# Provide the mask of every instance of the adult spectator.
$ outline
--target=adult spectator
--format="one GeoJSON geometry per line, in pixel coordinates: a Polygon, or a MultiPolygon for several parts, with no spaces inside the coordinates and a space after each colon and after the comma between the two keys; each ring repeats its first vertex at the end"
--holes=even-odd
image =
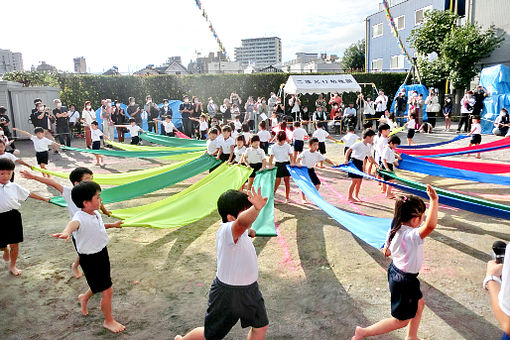
{"type": "Polygon", "coordinates": [[[84,104],[84,108],[82,112],[82,122],[84,125],[85,136],[86,146],[87,148],[91,148],[92,143],[91,134],[91,126],[92,122],[96,120],[96,116],[95,112],[92,108],[91,103],[90,101],[86,101],[84,104]]]}
{"type": "Polygon", "coordinates": [[[475,101],[473,97],[473,92],[471,91],[467,91],[460,103],[461,107],[460,112],[460,120],[458,124],[457,131],[457,133],[460,133],[463,126],[464,126],[464,132],[468,133],[468,124],[469,116],[471,115],[475,101]]]}
{"type": "Polygon", "coordinates": [[[372,128],[375,115],[375,104],[371,97],[367,97],[365,101],[364,102],[364,115],[365,123],[370,123],[370,128],[372,128]]]}
{"type": "Polygon", "coordinates": [[[282,121],[285,114],[284,110],[284,106],[280,97],[278,97],[276,101],[276,104],[273,109],[273,112],[275,112],[277,116],[279,121],[282,121]]]}
{"type": "MultiPolygon", "coordinates": [[[[323,126],[326,131],[328,131],[327,123],[327,119],[328,119],[326,111],[325,110],[324,111],[322,106],[318,106],[316,110],[313,114],[312,119],[313,122],[315,127],[316,127],[319,122],[323,122],[323,126]]],[[[313,133],[313,131],[308,131],[309,134],[313,133]]]]}
{"type": "Polygon", "coordinates": [[[379,94],[374,103],[375,105],[375,115],[374,117],[376,121],[376,128],[378,128],[380,119],[384,114],[384,113],[387,108],[388,101],[388,97],[385,95],[383,90],[379,90],[379,94]]]}
{"type": "Polygon", "coordinates": [[[222,117],[223,123],[227,123],[228,121],[232,119],[231,106],[230,102],[228,98],[223,99],[223,103],[220,107],[220,111],[222,115],[222,117]]]}
{"type": "Polygon", "coordinates": [[[494,135],[499,136],[510,136],[510,118],[507,109],[503,108],[502,107],[499,114],[496,118],[494,122],[494,128],[492,132],[494,135]]]}
{"type": "Polygon", "coordinates": [[[41,101],[37,105],[37,111],[31,114],[30,118],[35,128],[40,127],[44,130],[45,137],[51,140],[55,140],[50,130],[51,128],[51,119],[56,119],[50,109],[45,106],[41,101]]]}
{"type": "Polygon", "coordinates": [[[68,110],[69,118],[69,127],[71,132],[71,136],[75,135],[79,137],[81,137],[81,126],[80,122],[81,118],[80,116],[80,112],[76,110],[75,104],[71,104],[69,107],[69,112],[68,110]]]}
{"type": "Polygon", "coordinates": [[[38,110],[38,104],[43,102],[42,101],[40,98],[36,98],[35,100],[34,98],[34,107],[31,112],[31,114],[33,114],[37,112],[38,110]]]}
{"type": "Polygon", "coordinates": [[[136,124],[141,127],[142,123],[142,118],[140,106],[135,102],[135,98],[130,96],[128,100],[129,102],[127,109],[127,113],[129,117],[135,119],[136,124]]]}
{"type": "Polygon", "coordinates": [[[59,143],[62,145],[66,145],[67,147],[71,147],[71,131],[69,125],[69,115],[67,107],[62,105],[60,99],[54,99],[54,103],[55,107],[53,110],[53,114],[56,118],[56,133],[58,137],[59,143]]]}
{"type": "Polygon", "coordinates": [[[343,127],[345,127],[346,131],[349,131],[348,127],[352,127],[354,128],[356,124],[356,117],[357,113],[353,103],[349,103],[347,109],[346,107],[343,113],[343,115],[342,122],[343,120],[343,127]]]}
{"type": "Polygon", "coordinates": [[[451,123],[451,116],[453,109],[453,102],[450,96],[445,97],[445,101],[442,112],[445,119],[445,131],[450,131],[451,123]]]}
{"type": "Polygon", "coordinates": [[[271,92],[268,101],[268,112],[273,112],[274,110],[274,106],[275,106],[277,101],[277,97],[275,93],[273,92],[271,92]]]}
{"type": "Polygon", "coordinates": [[[157,129],[156,125],[159,118],[159,110],[156,104],[152,101],[152,97],[147,95],[146,99],[146,103],[144,107],[144,109],[147,114],[148,127],[148,131],[157,133],[157,129]]]}
{"type": "Polygon", "coordinates": [[[300,100],[295,94],[292,94],[290,99],[289,100],[288,105],[289,103],[290,114],[293,118],[293,120],[297,120],[299,118],[298,116],[300,112],[301,101],[300,100]]]}
{"type": "Polygon", "coordinates": [[[218,117],[219,113],[219,108],[217,104],[214,101],[212,97],[210,97],[208,98],[207,111],[208,113],[210,118],[216,117],[217,119],[221,119],[221,117],[218,117]]]}
{"type": "Polygon", "coordinates": [[[406,94],[406,90],[402,89],[398,94],[397,98],[395,100],[395,111],[396,121],[401,128],[404,124],[404,119],[407,108],[408,98],[406,94]]]}
{"type": "Polygon", "coordinates": [[[196,119],[192,121],[193,131],[193,135],[198,138],[200,138],[199,127],[200,123],[199,119],[203,112],[204,112],[202,103],[197,96],[192,96],[192,100],[193,110],[192,117],[196,119]]]}
{"type": "Polygon", "coordinates": [[[323,94],[319,94],[318,97],[318,98],[315,102],[315,109],[320,106],[323,107],[323,111],[325,111],[327,104],[323,94]]]}
{"type": "MultiPolygon", "coordinates": [[[[168,99],[164,99],[163,102],[163,106],[160,108],[159,113],[162,118],[164,117],[168,117],[172,118],[173,116],[173,112],[170,106],[169,107],[169,103],[168,99]]],[[[161,130],[161,134],[164,135],[166,135],[165,129],[163,127],[161,130]]]]}
{"type": "MultiPolygon", "coordinates": [[[[127,124],[128,120],[126,115],[124,111],[125,110],[121,108],[119,100],[115,100],[114,105],[112,109],[112,114],[111,118],[114,124],[114,126],[117,125],[123,125],[127,124]]],[[[117,132],[118,141],[120,142],[124,142],[124,134],[125,128],[123,127],[115,127],[117,132]]]]}
{"type": "Polygon", "coordinates": [[[242,102],[241,98],[236,92],[232,92],[230,96],[230,103],[233,107],[234,103],[239,109],[241,106],[242,102]]]}
{"type": "MultiPolygon", "coordinates": [[[[331,121],[337,114],[337,112],[341,110],[342,100],[342,99],[338,92],[334,92],[331,96],[329,101],[328,104],[331,105],[330,116],[331,121]]],[[[326,111],[325,109],[324,112],[326,111]]]]}
{"type": "Polygon", "coordinates": [[[431,88],[429,91],[429,95],[425,101],[426,106],[427,104],[426,110],[428,118],[428,124],[429,122],[434,129],[436,125],[436,118],[438,114],[441,110],[441,106],[439,103],[439,99],[436,93],[436,89],[431,88]]]}
{"type": "Polygon", "coordinates": [[[473,94],[474,101],[473,110],[471,114],[474,116],[480,116],[483,109],[484,104],[483,103],[485,99],[488,95],[488,93],[485,88],[481,85],[479,85],[475,90],[473,94]]]}
{"type": "Polygon", "coordinates": [[[257,116],[259,119],[259,121],[265,120],[260,116],[263,114],[268,118],[264,119],[266,120],[266,124],[269,124],[268,120],[269,116],[269,110],[265,97],[261,97],[258,102],[256,110],[257,112],[257,116]]]}
{"type": "MultiPolygon", "coordinates": [[[[10,129],[10,120],[7,114],[7,110],[4,106],[0,106],[0,126],[2,129],[4,133],[5,137],[7,137],[10,141],[12,137],[12,135],[10,129]]],[[[14,149],[15,149],[14,142],[9,145],[14,149]]]]}
{"type": "Polygon", "coordinates": [[[250,96],[249,96],[245,104],[245,115],[244,117],[243,124],[248,124],[249,127],[253,132],[255,124],[254,117],[255,107],[255,103],[252,97],[250,96]]]}
{"type": "Polygon", "coordinates": [[[182,125],[183,133],[187,135],[187,136],[191,136],[193,132],[192,120],[191,122],[190,117],[192,115],[193,111],[193,105],[189,102],[189,98],[186,94],[183,98],[183,103],[180,104],[179,109],[179,113],[181,113],[182,119],[182,125]]]}
{"type": "MultiPolygon", "coordinates": [[[[112,118],[113,112],[112,104],[112,100],[107,98],[104,102],[104,107],[102,107],[101,114],[103,132],[104,136],[110,140],[114,140],[114,130],[115,132],[114,122],[112,118]]],[[[107,145],[104,138],[103,140],[103,144],[107,147],[111,147],[108,143],[107,145]]]]}

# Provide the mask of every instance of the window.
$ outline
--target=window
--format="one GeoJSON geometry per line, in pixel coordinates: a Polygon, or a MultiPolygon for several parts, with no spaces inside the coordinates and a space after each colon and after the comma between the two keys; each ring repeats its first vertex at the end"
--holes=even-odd
{"type": "Polygon", "coordinates": [[[377,59],[373,59],[372,61],[371,70],[374,71],[382,71],[382,67],[383,59],[381,58],[377,59]]]}
{"type": "Polygon", "coordinates": [[[424,21],[424,16],[426,11],[432,9],[432,6],[429,6],[425,7],[416,11],[415,14],[415,25],[419,25],[423,23],[424,21]]]}
{"type": "Polygon", "coordinates": [[[390,69],[403,69],[404,67],[404,55],[394,55],[396,56],[391,56],[390,69]]]}
{"type": "Polygon", "coordinates": [[[374,25],[373,24],[372,31],[372,38],[375,38],[383,35],[383,25],[381,22],[380,24],[374,25]]]}
{"type": "Polygon", "coordinates": [[[404,16],[400,16],[395,19],[396,27],[397,31],[401,30],[405,28],[405,16],[403,15],[404,16]]]}

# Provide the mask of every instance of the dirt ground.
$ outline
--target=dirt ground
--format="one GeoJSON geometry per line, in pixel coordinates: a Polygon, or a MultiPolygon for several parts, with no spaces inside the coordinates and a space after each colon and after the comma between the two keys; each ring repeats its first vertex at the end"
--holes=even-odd
{"type": "MultiPolygon", "coordinates": [[[[128,327],[124,333],[115,336],[102,328],[102,315],[99,305],[100,296],[94,296],[89,303],[89,317],[81,316],[76,296],[87,289],[85,278],[74,279],[69,266],[76,256],[72,244],[50,237],[50,233],[61,231],[69,220],[67,209],[29,199],[21,208],[24,224],[25,241],[21,244],[19,267],[24,270],[22,276],[16,278],[8,273],[8,265],[1,260],[0,317],[0,337],[4,339],[170,339],[202,324],[207,304],[208,291],[216,270],[215,235],[220,219],[216,212],[197,222],[174,230],[162,230],[146,228],[126,228],[108,231],[110,238],[109,248],[114,292],[113,307],[115,318],[128,327]]],[[[259,258],[259,285],[264,296],[270,323],[267,339],[350,339],[356,325],[368,325],[390,315],[390,303],[386,272],[389,261],[377,250],[360,241],[314,204],[276,204],[274,213],[280,236],[272,238],[256,238],[254,242],[259,258]]],[[[438,227],[425,242],[424,264],[420,276],[426,305],[418,334],[424,339],[500,339],[501,332],[491,311],[488,296],[481,286],[494,240],[510,240],[510,222],[440,205],[438,227]]],[[[345,175],[335,170],[326,169],[317,171],[325,184],[319,189],[324,198],[341,209],[381,217],[392,217],[393,202],[384,198],[374,183],[364,181],[360,196],[367,202],[355,205],[347,202],[346,193],[349,182],[345,175]]],[[[120,172],[157,166],[162,163],[155,160],[121,159],[106,157],[106,168],[95,167],[93,156],[68,152],[61,155],[52,154],[50,168],[68,171],[79,165],[89,166],[96,172],[120,172]]],[[[509,202],[510,191],[508,187],[441,178],[399,170],[401,176],[451,190],[468,193],[499,202],[509,202]]],[[[109,205],[110,209],[139,205],[158,200],[181,190],[198,179],[193,179],[134,200],[109,205]]],[[[57,193],[41,184],[22,179],[16,167],[16,182],[40,194],[47,196],[57,193]]],[[[453,133],[438,132],[431,135],[418,134],[415,139],[419,143],[430,143],[453,138],[453,133]]],[[[23,159],[30,164],[36,164],[33,149],[30,142],[19,142],[23,159]]],[[[510,161],[507,150],[482,154],[482,161],[510,161]]],[[[340,162],[343,147],[328,143],[328,157],[340,162]]],[[[248,332],[237,324],[226,339],[244,339],[248,332]]],[[[406,333],[402,330],[376,339],[403,339],[406,333]]],[[[292,198],[299,201],[299,189],[292,183],[292,198]]],[[[467,140],[447,145],[453,147],[467,146],[467,140]]],[[[83,147],[83,140],[73,140],[73,146],[83,147]]],[[[498,137],[484,136],[483,142],[493,141],[498,137]]],[[[283,185],[276,199],[282,199],[283,185]]],[[[69,181],[56,179],[67,186],[69,181]]]]}

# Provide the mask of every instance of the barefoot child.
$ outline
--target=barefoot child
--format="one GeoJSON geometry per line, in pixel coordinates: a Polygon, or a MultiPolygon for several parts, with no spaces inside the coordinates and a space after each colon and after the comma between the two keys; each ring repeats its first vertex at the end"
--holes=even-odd
{"type": "Polygon", "coordinates": [[[230,162],[229,160],[229,164],[241,164],[242,158],[247,149],[246,146],[244,136],[241,135],[236,137],[236,145],[234,149],[234,157],[230,162]]]}
{"type": "MultiPolygon", "coordinates": [[[[393,167],[398,165],[398,160],[401,160],[401,158],[395,150],[401,142],[399,136],[393,135],[389,140],[387,145],[383,151],[382,156],[382,165],[387,172],[393,172],[393,167]]],[[[386,185],[386,197],[390,199],[396,198],[392,195],[392,185],[386,185]]],[[[386,181],[391,181],[394,179],[391,177],[383,174],[383,179],[386,181]]]]}
{"type": "MultiPolygon", "coordinates": [[[[67,206],[70,217],[71,220],[76,212],[80,210],[74,203],[71,196],[72,187],[64,186],[57,182],[49,178],[34,175],[26,171],[21,171],[21,173],[24,178],[34,180],[52,187],[62,194],[67,206]]],[[[93,181],[93,173],[90,169],[83,167],[77,167],[69,174],[69,179],[73,186],[73,187],[83,181],[93,181]]],[[[77,279],[83,276],[78,267],[79,265],[79,256],[71,266],[72,271],[77,279]]],[[[100,208],[102,213],[108,216],[111,216],[111,211],[108,211],[101,202],[100,208]]],[[[73,236],[73,244],[76,251],[76,244],[73,236]]]]}
{"type": "MultiPolygon", "coordinates": [[[[49,156],[49,146],[60,147],[60,145],[49,139],[44,136],[45,132],[43,128],[39,127],[34,129],[35,136],[25,131],[15,128],[13,130],[29,136],[33,143],[36,152],[36,156],[37,162],[42,169],[46,169],[46,165],[48,164],[49,156]]],[[[51,175],[43,173],[43,177],[49,177],[51,175]]]]}
{"type": "MultiPolygon", "coordinates": [[[[6,146],[3,140],[0,140],[0,159],[8,159],[14,162],[28,167],[31,168],[31,166],[22,160],[16,157],[13,153],[7,152],[5,152],[5,148],[6,146]]],[[[14,180],[14,171],[10,180],[12,183],[14,180]]]]}
{"type": "Polygon", "coordinates": [[[261,121],[258,126],[259,126],[259,130],[257,134],[259,136],[260,140],[260,146],[264,151],[267,155],[269,146],[269,142],[271,138],[271,133],[267,130],[267,126],[266,121],[261,121]]]}
{"type": "Polygon", "coordinates": [[[307,135],[308,137],[308,134],[305,129],[301,127],[301,123],[300,121],[296,121],[295,123],[294,121],[293,142],[294,154],[293,156],[294,160],[298,158],[297,157],[302,151],[303,153],[304,145],[304,140],[307,135]]]}
{"type": "Polygon", "coordinates": [[[0,219],[2,226],[0,229],[0,250],[4,251],[3,258],[6,262],[10,260],[9,270],[12,275],[17,276],[21,275],[22,271],[17,268],[16,264],[19,248],[19,243],[23,241],[23,231],[21,214],[18,209],[21,207],[20,201],[24,201],[29,197],[47,202],[49,202],[49,198],[44,198],[23,188],[16,183],[10,182],[13,173],[16,165],[10,159],[0,158],[0,219]]]}
{"type": "Polygon", "coordinates": [[[248,167],[254,169],[250,175],[248,182],[248,192],[250,192],[257,171],[265,168],[266,164],[266,158],[265,160],[266,155],[264,151],[260,147],[260,140],[259,136],[255,135],[251,137],[251,142],[250,147],[247,148],[243,156],[242,161],[248,167]]]}
{"type": "MultiPolygon", "coordinates": [[[[373,145],[374,149],[374,158],[377,165],[380,166],[382,165],[382,158],[381,160],[383,150],[387,146],[388,142],[388,137],[390,133],[390,126],[387,124],[381,124],[378,128],[378,135],[374,139],[373,145]]],[[[379,183],[380,189],[383,194],[386,190],[386,185],[382,183],[379,183]]],[[[376,177],[381,178],[377,172],[376,173],[376,177]]]]}
{"type": "Polygon", "coordinates": [[[361,140],[361,138],[354,133],[354,128],[352,125],[348,125],[347,128],[347,134],[343,137],[342,137],[340,141],[345,143],[344,150],[344,157],[349,149],[353,146],[356,142],[361,140]]]}
{"type": "Polygon", "coordinates": [[[216,277],[212,283],[209,295],[209,303],[205,318],[204,327],[195,328],[183,337],[178,335],[173,339],[177,340],[206,339],[223,339],[240,318],[242,328],[251,327],[247,339],[264,339],[268,326],[268,320],[264,300],[258,286],[258,274],[257,255],[252,242],[248,236],[255,237],[255,232],[250,228],[268,199],[261,196],[260,187],[256,193],[254,189],[247,194],[236,190],[230,190],[222,194],[218,200],[218,211],[222,218],[222,223],[216,235],[217,267],[216,277]]]}
{"type": "Polygon", "coordinates": [[[421,226],[426,208],[425,203],[418,197],[411,195],[399,197],[396,202],[394,216],[384,250],[386,256],[392,256],[393,260],[388,269],[388,279],[391,296],[391,318],[384,319],[366,328],[356,327],[355,334],[352,340],[360,340],[366,337],[384,334],[409,325],[406,339],[418,339],[417,333],[424,305],[423,295],[420,289],[420,283],[417,277],[423,261],[423,241],[435,228],[437,223],[438,197],[435,191],[431,186],[427,184],[427,191],[430,201],[429,209],[425,225],[421,226]]]}
{"type": "MultiPolygon", "coordinates": [[[[338,142],[335,138],[331,137],[328,132],[324,130],[324,126],[325,122],[318,122],[317,125],[317,130],[313,133],[313,137],[317,138],[319,143],[318,145],[318,149],[321,154],[324,155],[326,154],[326,143],[325,145],[326,138],[330,139],[335,142],[338,142]]],[[[318,167],[323,168],[323,161],[320,161],[318,167]]]]}
{"type": "Polygon", "coordinates": [[[136,120],[134,118],[130,118],[128,122],[129,122],[129,125],[115,125],[115,127],[124,127],[128,129],[131,136],[131,142],[130,144],[134,145],[138,145],[140,142],[139,133],[142,132],[146,132],[136,124],[136,120]]]}
{"type": "MultiPolygon", "coordinates": [[[[469,146],[470,147],[474,145],[479,145],[481,142],[481,133],[482,129],[480,123],[480,118],[478,117],[473,117],[472,120],[472,127],[470,133],[466,136],[471,136],[471,138],[469,146]]],[[[476,158],[480,160],[480,153],[477,153],[476,158]]],[[[467,154],[466,157],[469,157],[469,154],[467,154]]]]}
{"type": "Polygon", "coordinates": [[[413,138],[415,134],[416,124],[417,126],[416,119],[416,115],[413,113],[412,112],[409,116],[409,120],[407,121],[405,125],[408,129],[407,137],[408,145],[415,144],[416,144],[413,139],[413,138]]]}
{"type": "Polygon", "coordinates": [[[222,127],[222,136],[218,136],[218,149],[217,158],[223,162],[230,162],[233,156],[233,151],[235,146],[235,142],[231,135],[231,131],[232,131],[230,126],[227,125],[222,127]]]}
{"type": "Polygon", "coordinates": [[[80,210],[79,210],[61,233],[52,234],[52,236],[68,240],[69,236],[73,235],[76,242],[76,248],[80,258],[80,264],[84,273],[87,283],[90,287],[84,294],[80,294],[78,298],[81,306],[81,311],[83,315],[88,315],[87,303],[94,293],[102,292],[101,307],[105,319],[103,326],[112,332],[117,333],[123,331],[126,327],[114,320],[112,313],[112,300],[113,292],[112,283],[110,275],[110,263],[107,248],[109,239],[105,229],[115,227],[120,229],[121,221],[120,220],[113,224],[104,224],[98,210],[101,202],[100,197],[101,188],[97,183],[89,181],[84,181],[74,186],[71,192],[72,200],[80,210]]]}
{"type": "Polygon", "coordinates": [[[287,137],[285,131],[279,131],[277,135],[277,143],[272,145],[269,151],[270,158],[269,159],[269,168],[273,168],[273,160],[275,161],[275,165],[277,169],[274,192],[276,192],[281,183],[282,177],[285,184],[285,193],[286,203],[290,203],[290,174],[286,166],[294,163],[293,152],[292,148],[286,141],[287,137]]]}
{"type": "MultiPolygon", "coordinates": [[[[92,150],[100,150],[101,148],[101,139],[106,137],[99,128],[99,124],[97,121],[93,121],[90,126],[91,130],[92,150]]],[[[100,154],[95,154],[96,160],[96,165],[99,166],[104,162],[103,156],[99,155],[100,154]]]]}
{"type": "MultiPolygon", "coordinates": [[[[344,164],[348,165],[350,160],[356,168],[363,173],[365,158],[377,168],[379,167],[371,155],[371,147],[375,134],[374,130],[368,129],[364,132],[362,141],[353,145],[347,152],[344,157],[344,164]]],[[[363,177],[355,174],[348,173],[348,177],[351,178],[351,182],[348,193],[348,200],[352,202],[362,202],[359,198],[359,193],[363,177]]]]}

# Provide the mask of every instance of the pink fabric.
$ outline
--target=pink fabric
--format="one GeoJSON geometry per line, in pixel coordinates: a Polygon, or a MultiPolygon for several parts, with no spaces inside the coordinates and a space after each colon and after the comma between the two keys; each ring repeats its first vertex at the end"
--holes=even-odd
{"type": "Polygon", "coordinates": [[[436,158],[427,158],[423,160],[425,160],[435,164],[452,168],[473,171],[481,172],[491,174],[510,173],[510,164],[495,163],[481,162],[474,162],[462,161],[448,160],[436,158]]]}
{"type": "Polygon", "coordinates": [[[506,146],[510,147],[510,137],[508,137],[492,142],[478,145],[470,147],[457,148],[443,149],[419,149],[415,150],[411,149],[397,149],[399,153],[404,153],[409,155],[422,156],[436,155],[441,154],[457,152],[468,151],[472,151],[474,152],[480,149],[502,146],[506,146]]]}
{"type": "Polygon", "coordinates": [[[175,135],[179,138],[187,139],[191,139],[190,137],[179,131],[175,132],[175,135]]]}

